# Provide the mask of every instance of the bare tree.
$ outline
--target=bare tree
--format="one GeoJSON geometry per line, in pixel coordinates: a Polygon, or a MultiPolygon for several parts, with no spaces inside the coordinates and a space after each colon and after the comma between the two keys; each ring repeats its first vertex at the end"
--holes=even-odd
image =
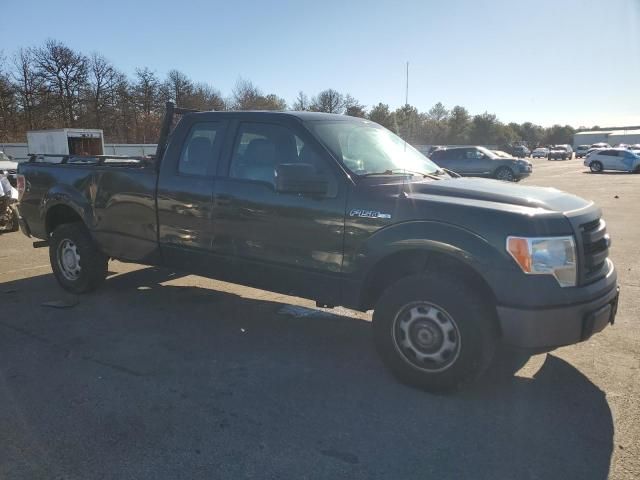
{"type": "Polygon", "coordinates": [[[5,70],[5,59],[1,52],[0,53],[0,135],[0,141],[6,142],[12,139],[17,133],[17,125],[15,121],[15,117],[17,109],[15,99],[15,91],[5,70]]]}
{"type": "Polygon", "coordinates": [[[236,83],[232,91],[232,95],[233,109],[238,110],[247,110],[256,109],[257,104],[259,103],[259,99],[262,95],[261,92],[251,81],[239,78],[236,83]]]}
{"type": "Polygon", "coordinates": [[[220,91],[205,83],[197,83],[194,87],[191,99],[190,98],[189,107],[201,110],[208,110],[219,111],[226,110],[226,105],[220,91]]]}
{"type": "Polygon", "coordinates": [[[262,91],[250,81],[241,78],[237,81],[232,93],[232,97],[231,101],[233,110],[282,110],[286,109],[286,101],[274,94],[263,95],[262,91]]]}
{"type": "Polygon", "coordinates": [[[347,94],[344,99],[345,113],[347,115],[355,117],[359,117],[363,118],[366,117],[366,107],[353,97],[349,94],[347,94]]]}
{"type": "Polygon", "coordinates": [[[108,110],[113,106],[115,98],[117,85],[121,78],[121,74],[118,73],[111,63],[102,56],[94,52],[88,59],[88,82],[86,88],[85,100],[88,105],[92,126],[99,128],[103,128],[103,117],[108,114],[108,110]]]}
{"type": "Polygon", "coordinates": [[[36,128],[35,116],[39,101],[39,95],[42,90],[42,83],[40,78],[34,68],[33,50],[20,48],[13,58],[13,71],[12,78],[14,87],[16,94],[16,100],[23,114],[25,127],[28,130],[36,128]]]}
{"type": "Polygon", "coordinates": [[[331,113],[336,113],[340,114],[344,112],[345,108],[345,99],[343,95],[334,89],[328,89],[320,92],[312,101],[311,110],[313,111],[331,113]]]}
{"type": "Polygon", "coordinates": [[[87,79],[87,61],[85,56],[80,53],[74,51],[59,41],[48,40],[45,45],[34,52],[38,73],[50,91],[54,92],[56,97],[58,110],[64,125],[74,126],[80,102],[80,93],[87,79]]]}
{"type": "Polygon", "coordinates": [[[292,108],[296,111],[306,111],[310,109],[310,104],[308,96],[302,91],[299,91],[295,101],[292,108]]]}
{"type": "Polygon", "coordinates": [[[146,67],[141,69],[136,70],[135,82],[132,87],[132,97],[135,107],[139,114],[141,124],[137,138],[146,144],[155,135],[156,137],[159,129],[161,105],[160,94],[160,82],[155,73],[146,67]]]}
{"type": "Polygon", "coordinates": [[[136,133],[139,129],[139,118],[133,93],[133,89],[130,83],[124,74],[118,74],[114,89],[114,109],[113,116],[110,117],[110,123],[108,131],[104,133],[117,142],[123,142],[127,143],[138,140],[136,133]]]}
{"type": "Polygon", "coordinates": [[[174,102],[177,106],[188,107],[187,101],[192,95],[194,86],[192,81],[183,73],[174,69],[168,72],[167,77],[162,86],[162,96],[168,101],[174,102]]]}

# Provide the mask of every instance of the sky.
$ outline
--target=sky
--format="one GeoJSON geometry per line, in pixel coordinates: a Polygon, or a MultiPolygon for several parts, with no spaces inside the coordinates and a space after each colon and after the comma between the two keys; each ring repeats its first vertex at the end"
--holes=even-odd
{"type": "Polygon", "coordinates": [[[266,93],[276,93],[292,104],[300,89],[310,96],[328,87],[352,95],[369,108],[381,101],[395,108],[405,103],[405,62],[409,61],[409,102],[423,112],[439,101],[449,108],[461,104],[473,114],[489,111],[505,122],[531,121],[540,125],[569,124],[576,127],[640,125],[640,0],[393,0],[224,0],[101,0],[97,1],[1,0],[2,30],[0,49],[8,58],[20,47],[39,46],[51,37],[85,53],[100,52],[129,76],[145,65],[163,77],[169,69],[177,68],[196,81],[206,81],[227,96],[239,78],[249,79],[266,93]]]}

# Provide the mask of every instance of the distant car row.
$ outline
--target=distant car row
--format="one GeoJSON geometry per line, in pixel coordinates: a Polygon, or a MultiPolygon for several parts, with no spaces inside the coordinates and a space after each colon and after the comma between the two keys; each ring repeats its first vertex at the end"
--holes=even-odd
{"type": "Polygon", "coordinates": [[[606,149],[617,148],[634,151],[640,151],[640,144],[617,144],[612,147],[606,143],[602,142],[589,145],[581,145],[576,148],[576,157],[578,158],[585,157],[595,151],[606,149]]]}
{"type": "Polygon", "coordinates": [[[547,147],[539,147],[533,150],[531,154],[532,158],[546,158],[549,160],[565,160],[573,158],[573,150],[571,146],[567,144],[562,145],[554,145],[547,147]]]}
{"type": "MultiPolygon", "coordinates": [[[[431,151],[429,155],[430,159],[439,166],[463,176],[472,176],[493,178],[501,180],[516,182],[532,174],[533,167],[530,161],[517,158],[513,155],[500,150],[490,150],[484,147],[476,146],[464,147],[439,147],[431,151]]],[[[640,173],[640,149],[640,145],[635,145],[629,148],[617,148],[595,149],[585,157],[584,163],[593,173],[599,173],[605,170],[614,170],[640,173]]],[[[569,145],[557,145],[550,148],[537,148],[530,154],[535,158],[560,158],[565,159],[572,158],[573,150],[569,145]]]]}

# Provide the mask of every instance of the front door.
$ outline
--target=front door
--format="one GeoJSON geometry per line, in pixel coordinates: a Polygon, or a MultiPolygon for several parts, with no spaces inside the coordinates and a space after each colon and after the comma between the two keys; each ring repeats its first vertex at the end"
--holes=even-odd
{"type": "Polygon", "coordinates": [[[244,283],[279,292],[326,299],[327,303],[338,298],[340,286],[338,279],[342,268],[346,187],[345,180],[334,161],[306,130],[296,122],[239,122],[228,164],[217,180],[214,196],[214,218],[216,229],[213,245],[214,254],[235,259],[230,277],[233,282],[234,274],[244,283]],[[321,195],[286,194],[276,192],[274,178],[277,164],[311,163],[317,172],[326,177],[329,183],[328,193],[321,195]]]}
{"type": "Polygon", "coordinates": [[[463,168],[466,174],[475,175],[485,175],[491,172],[492,168],[492,160],[483,152],[475,148],[465,148],[464,153],[463,168]]]}

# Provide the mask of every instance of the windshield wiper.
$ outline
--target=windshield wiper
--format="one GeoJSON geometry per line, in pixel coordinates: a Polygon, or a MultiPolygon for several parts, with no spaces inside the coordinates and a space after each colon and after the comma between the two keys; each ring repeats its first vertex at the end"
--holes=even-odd
{"type": "Polygon", "coordinates": [[[455,178],[459,178],[462,176],[456,172],[453,171],[445,168],[441,168],[438,172],[439,175],[442,175],[442,173],[447,173],[450,177],[455,178]]]}
{"type": "Polygon", "coordinates": [[[429,178],[437,180],[441,179],[436,175],[438,174],[433,174],[415,171],[410,170],[401,168],[394,169],[389,169],[382,172],[372,172],[360,175],[360,177],[378,176],[393,175],[406,175],[408,174],[421,176],[424,178],[429,178]]]}

